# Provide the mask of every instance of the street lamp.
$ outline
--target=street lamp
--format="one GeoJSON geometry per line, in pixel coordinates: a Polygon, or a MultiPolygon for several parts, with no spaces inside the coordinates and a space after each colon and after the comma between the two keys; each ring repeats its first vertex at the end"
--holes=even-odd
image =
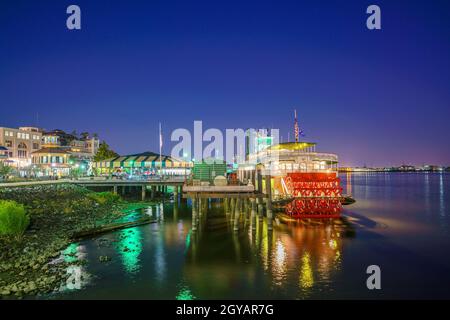
{"type": "Polygon", "coordinates": [[[133,175],[134,163],[134,160],[131,160],[130,163],[131,167],[130,172],[130,179],[133,175]]]}

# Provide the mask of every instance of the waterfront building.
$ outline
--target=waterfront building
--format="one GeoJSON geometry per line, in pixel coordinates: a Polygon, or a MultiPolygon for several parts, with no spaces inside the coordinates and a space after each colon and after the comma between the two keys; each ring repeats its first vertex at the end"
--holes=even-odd
{"type": "Polygon", "coordinates": [[[376,168],[358,167],[339,167],[338,170],[340,172],[368,172],[383,171],[387,171],[387,168],[376,168]]]}
{"type": "Polygon", "coordinates": [[[91,161],[97,152],[99,147],[100,141],[97,137],[90,137],[89,135],[85,135],[80,138],[73,134],[67,133],[60,129],[56,129],[51,131],[45,132],[43,135],[43,147],[50,147],[57,146],[69,152],[72,156],[74,158],[81,160],[91,161]]]}
{"type": "MultiPolygon", "coordinates": [[[[35,127],[22,127],[16,128],[0,127],[0,145],[3,149],[1,158],[10,165],[19,169],[20,175],[26,175],[29,168],[33,164],[32,168],[43,167],[44,172],[54,172],[54,169],[50,170],[47,167],[52,164],[52,160],[56,159],[53,168],[59,168],[65,162],[59,159],[65,155],[68,162],[69,156],[76,162],[81,161],[88,162],[92,160],[98,149],[100,140],[96,137],[89,137],[87,134],[80,138],[72,134],[68,134],[62,130],[57,129],[46,132],[43,129],[35,127]]],[[[69,171],[64,168],[60,174],[65,174],[69,171]]],[[[62,170],[55,170],[59,172],[62,170]]]]}
{"type": "Polygon", "coordinates": [[[70,154],[67,150],[56,145],[53,146],[47,146],[36,151],[32,155],[32,163],[33,167],[39,169],[39,175],[50,176],[69,176],[71,165],[70,167],[69,160],[70,154]]]}
{"type": "Polygon", "coordinates": [[[187,176],[191,173],[192,163],[186,161],[173,158],[165,155],[161,155],[151,152],[138,153],[140,154],[125,155],[93,163],[93,168],[97,169],[98,173],[102,175],[109,175],[113,174],[118,175],[125,174],[130,175],[147,177],[154,176],[187,176]]]}
{"type": "Polygon", "coordinates": [[[13,166],[19,169],[30,165],[31,161],[31,153],[41,148],[41,143],[43,130],[35,127],[24,127],[16,128],[0,127],[0,145],[7,149],[3,151],[8,158],[8,162],[13,166]]]}
{"type": "Polygon", "coordinates": [[[440,172],[445,171],[445,167],[441,166],[433,165],[423,165],[422,167],[418,168],[417,167],[417,171],[421,171],[436,172],[440,172]]]}
{"type": "Polygon", "coordinates": [[[72,167],[87,169],[89,161],[90,163],[98,149],[100,139],[87,136],[79,138],[72,134],[68,134],[61,130],[57,129],[55,130],[43,133],[42,138],[42,148],[32,153],[32,164],[34,168],[40,169],[39,175],[54,176],[68,176],[72,167]]]}
{"type": "Polygon", "coordinates": [[[2,162],[8,159],[8,154],[9,152],[7,148],[3,146],[0,146],[0,161],[2,161],[2,162]]]}

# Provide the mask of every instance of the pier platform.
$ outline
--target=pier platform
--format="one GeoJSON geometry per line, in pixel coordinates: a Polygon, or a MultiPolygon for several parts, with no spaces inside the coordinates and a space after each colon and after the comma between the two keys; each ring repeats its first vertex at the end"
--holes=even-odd
{"type": "Polygon", "coordinates": [[[255,187],[252,185],[243,185],[245,186],[237,185],[215,186],[200,186],[184,185],[182,189],[184,199],[185,198],[190,198],[194,197],[201,198],[250,198],[263,197],[264,195],[255,191],[255,187]]]}

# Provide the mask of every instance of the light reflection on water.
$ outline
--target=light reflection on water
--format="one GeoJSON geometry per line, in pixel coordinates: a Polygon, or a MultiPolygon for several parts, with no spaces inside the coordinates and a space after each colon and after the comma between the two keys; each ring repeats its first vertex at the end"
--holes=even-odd
{"type": "Polygon", "coordinates": [[[120,256],[122,263],[124,268],[127,273],[136,273],[140,270],[141,266],[140,261],[140,255],[142,251],[142,239],[141,230],[138,228],[133,228],[131,229],[125,229],[119,231],[119,241],[117,244],[117,251],[120,256]]]}
{"type": "Polygon", "coordinates": [[[445,196],[444,181],[443,175],[441,172],[439,179],[439,190],[440,208],[440,212],[441,216],[445,216],[446,215],[445,211],[444,194],[445,196]]]}
{"type": "Polygon", "coordinates": [[[343,187],[357,199],[357,203],[345,209],[345,215],[349,216],[355,229],[355,236],[347,236],[340,229],[330,226],[306,227],[299,225],[274,224],[274,231],[269,231],[265,220],[256,219],[256,228],[252,230],[250,220],[237,234],[233,232],[230,215],[226,216],[221,205],[213,202],[209,203],[208,213],[201,218],[201,226],[197,232],[192,232],[190,204],[165,203],[144,209],[146,213],[157,218],[158,223],[127,229],[102,236],[100,240],[112,243],[112,246],[97,246],[98,239],[83,241],[88,257],[88,271],[96,276],[95,284],[78,291],[62,294],[61,297],[88,298],[211,299],[232,298],[293,299],[316,298],[404,298],[449,297],[446,283],[450,281],[450,258],[444,252],[450,251],[450,237],[448,230],[449,174],[382,174],[346,174],[342,177],[343,187]],[[366,267],[371,264],[379,264],[383,273],[383,292],[369,292],[365,287],[366,267]],[[111,263],[97,263],[100,255],[111,255],[111,263]],[[422,277],[426,267],[428,277],[422,277]]]}
{"type": "Polygon", "coordinates": [[[274,250],[272,250],[272,259],[274,262],[272,266],[272,272],[274,281],[272,282],[276,285],[281,286],[286,278],[287,265],[286,258],[286,250],[283,244],[280,239],[277,239],[274,250]]]}

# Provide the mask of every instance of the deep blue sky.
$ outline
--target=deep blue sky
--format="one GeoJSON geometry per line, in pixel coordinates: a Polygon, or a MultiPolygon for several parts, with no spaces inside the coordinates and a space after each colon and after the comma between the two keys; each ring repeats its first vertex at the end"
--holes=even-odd
{"type": "Polygon", "coordinates": [[[162,121],[165,134],[165,151],[169,152],[168,142],[170,130],[180,127],[192,128],[194,120],[203,120],[206,128],[279,127],[285,140],[292,129],[293,108],[297,108],[307,140],[318,142],[318,149],[339,154],[342,165],[392,165],[406,163],[450,164],[449,130],[450,107],[450,1],[348,1],[170,1],[124,1],[76,0],[34,1],[0,0],[0,126],[34,125],[39,112],[39,127],[96,132],[121,154],[158,149],[158,122],[162,121]],[[366,7],[377,3],[382,9],[382,31],[370,31],[365,28],[366,7]],[[82,31],[66,30],[66,6],[77,3],[82,9],[82,31]]]}

